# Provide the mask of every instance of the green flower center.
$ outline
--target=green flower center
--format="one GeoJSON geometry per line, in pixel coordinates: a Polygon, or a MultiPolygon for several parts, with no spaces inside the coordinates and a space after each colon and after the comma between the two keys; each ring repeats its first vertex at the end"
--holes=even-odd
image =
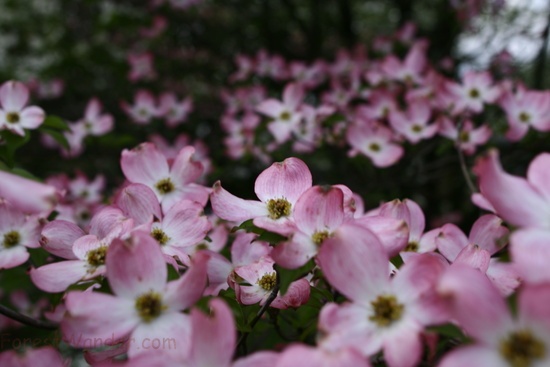
{"type": "Polygon", "coordinates": [[[6,233],[5,233],[3,237],[3,246],[6,248],[11,248],[19,244],[21,240],[21,237],[18,231],[11,231],[6,233]]]}
{"type": "Polygon", "coordinates": [[[151,232],[150,236],[151,235],[160,245],[165,245],[171,238],[168,236],[166,234],[162,229],[158,228],[154,228],[151,232]]]}
{"type": "Polygon", "coordinates": [[[86,259],[89,265],[95,268],[105,264],[106,253],[107,251],[107,246],[102,246],[95,249],[91,250],[87,252],[86,259]]]}
{"type": "Polygon", "coordinates": [[[158,317],[167,307],[162,304],[161,294],[151,291],[142,295],[137,298],[135,303],[135,307],[139,315],[144,322],[149,322],[158,317]]]}
{"type": "Polygon", "coordinates": [[[270,199],[267,203],[267,207],[269,214],[270,218],[275,220],[280,218],[284,216],[288,216],[291,214],[291,210],[292,206],[289,201],[283,198],[278,199],[270,199]]]}
{"type": "Polygon", "coordinates": [[[381,149],[380,145],[377,143],[372,143],[369,145],[369,149],[374,152],[379,152],[381,149]]]}
{"type": "Polygon", "coordinates": [[[529,122],[531,118],[530,114],[529,114],[525,112],[521,112],[519,115],[519,120],[524,123],[528,123],[529,122]]]}
{"type": "Polygon", "coordinates": [[[157,189],[160,194],[167,194],[173,191],[174,191],[175,187],[170,178],[166,178],[159,181],[155,184],[155,188],[157,189]]]}
{"type": "Polygon", "coordinates": [[[286,111],[285,111],[280,114],[279,119],[284,121],[288,121],[291,119],[291,115],[290,112],[286,111]]]}
{"type": "Polygon", "coordinates": [[[510,334],[507,338],[501,341],[499,350],[502,356],[509,362],[512,367],[527,367],[532,366],[535,361],[541,359],[545,356],[545,345],[528,330],[520,330],[510,334]]]}
{"type": "Polygon", "coordinates": [[[479,91],[477,90],[479,89],[474,88],[469,91],[469,96],[474,99],[479,97],[480,95],[479,91]]]}
{"type": "Polygon", "coordinates": [[[414,124],[412,127],[412,131],[416,133],[418,133],[422,131],[422,126],[418,124],[414,124]]]}
{"type": "Polygon", "coordinates": [[[12,123],[14,124],[19,122],[20,121],[20,117],[18,113],[14,112],[10,112],[6,114],[6,119],[8,123],[12,123]]]}
{"type": "Polygon", "coordinates": [[[321,245],[324,241],[326,239],[329,237],[330,237],[330,233],[326,230],[324,231],[317,231],[312,235],[312,239],[315,244],[317,245],[321,245]]]}
{"type": "Polygon", "coordinates": [[[417,252],[419,248],[419,244],[417,242],[413,241],[412,241],[408,243],[404,250],[404,251],[413,252],[417,252]]]}
{"type": "Polygon", "coordinates": [[[460,141],[465,143],[469,141],[470,140],[470,136],[468,131],[461,131],[459,134],[459,139],[460,141]]]}
{"type": "Polygon", "coordinates": [[[262,276],[262,278],[257,281],[257,284],[262,288],[267,291],[271,291],[276,285],[277,281],[277,277],[275,272],[271,273],[269,273],[262,276]]]}
{"type": "Polygon", "coordinates": [[[398,302],[394,296],[390,295],[382,295],[377,297],[377,299],[371,302],[373,309],[373,314],[369,318],[370,321],[372,321],[381,327],[386,327],[399,320],[403,314],[404,306],[398,302]]]}

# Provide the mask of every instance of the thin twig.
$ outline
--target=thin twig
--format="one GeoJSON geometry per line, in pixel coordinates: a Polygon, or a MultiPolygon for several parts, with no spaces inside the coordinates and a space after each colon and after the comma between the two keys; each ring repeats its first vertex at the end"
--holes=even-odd
{"type": "Polygon", "coordinates": [[[37,328],[52,330],[57,329],[59,325],[56,323],[48,321],[38,320],[35,319],[20,313],[0,304],[0,314],[10,318],[24,324],[37,328]]]}
{"type": "MultiPolygon", "coordinates": [[[[277,272],[277,279],[276,284],[266,301],[254,318],[250,323],[250,329],[252,330],[256,324],[267,310],[271,304],[276,298],[279,291],[279,284],[280,282],[279,275],[277,272]]],[[[240,337],[237,344],[237,349],[246,342],[247,337],[250,332],[244,332],[240,337]]]]}
{"type": "Polygon", "coordinates": [[[472,181],[465,162],[464,154],[461,148],[457,146],[457,151],[458,153],[461,170],[466,181],[469,189],[471,192],[473,194],[477,192],[476,188],[472,181]]]}

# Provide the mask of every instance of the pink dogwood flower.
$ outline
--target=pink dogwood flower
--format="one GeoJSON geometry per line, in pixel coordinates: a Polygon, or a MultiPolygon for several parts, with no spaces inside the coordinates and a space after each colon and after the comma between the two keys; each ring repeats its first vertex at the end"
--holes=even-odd
{"type": "Polygon", "coordinates": [[[0,130],[8,130],[17,135],[25,136],[25,129],[36,129],[42,124],[45,118],[45,114],[41,107],[33,106],[26,107],[29,96],[29,92],[27,88],[23,83],[15,81],[8,81],[0,86],[0,130]]]}
{"type": "Polygon", "coordinates": [[[444,273],[437,287],[440,294],[448,300],[452,317],[475,342],[470,345],[453,350],[443,358],[437,367],[461,367],[466,365],[499,367],[522,366],[545,366],[550,364],[550,310],[547,306],[550,301],[550,288],[548,284],[524,287],[518,294],[518,316],[513,316],[502,296],[485,275],[470,267],[464,266],[453,266],[444,273]]]}
{"type": "Polygon", "coordinates": [[[439,133],[444,136],[454,141],[456,146],[467,154],[472,155],[475,151],[477,146],[485,144],[491,136],[492,132],[490,128],[486,125],[482,125],[475,129],[472,120],[466,120],[461,127],[455,125],[449,117],[445,116],[441,116],[438,121],[439,125],[439,133]]]}
{"type": "Polygon", "coordinates": [[[454,94],[455,98],[454,112],[461,112],[467,110],[479,113],[483,110],[484,103],[494,103],[500,95],[500,89],[496,86],[493,85],[493,81],[491,75],[487,72],[476,72],[470,71],[465,74],[462,81],[462,84],[450,83],[448,85],[449,90],[454,94]]]}
{"type": "Polygon", "coordinates": [[[150,53],[144,53],[140,54],[132,54],[128,55],[128,62],[131,68],[128,74],[128,79],[133,82],[141,80],[150,80],[155,79],[157,75],[154,69],[153,64],[153,55],[150,53]]]}
{"type": "Polygon", "coordinates": [[[137,124],[144,125],[149,124],[153,118],[157,117],[159,113],[154,96],[149,91],[145,90],[138,90],[134,97],[134,104],[132,105],[128,104],[125,100],[121,102],[121,107],[126,114],[137,124]]]}
{"type": "Polygon", "coordinates": [[[152,143],[143,143],[135,148],[122,151],[121,167],[125,176],[130,182],[144,184],[154,191],[164,212],[168,211],[178,200],[187,199],[195,201],[204,206],[208,199],[209,192],[207,188],[193,183],[203,174],[203,167],[201,163],[195,160],[195,149],[190,146],[182,148],[170,167],[166,158],[152,143]]]}
{"type": "Polygon", "coordinates": [[[446,311],[434,292],[439,276],[444,268],[444,263],[433,254],[422,254],[413,258],[402,266],[394,277],[390,279],[390,265],[388,257],[380,242],[373,233],[361,227],[356,226],[326,240],[318,256],[319,263],[328,282],[351,301],[343,304],[329,303],[321,310],[319,325],[326,338],[324,342],[332,344],[333,348],[351,347],[365,356],[370,356],[383,349],[386,362],[390,367],[412,367],[417,365],[422,353],[421,334],[426,326],[446,321],[447,316],[446,311]]]}
{"type": "Polygon", "coordinates": [[[298,158],[291,157],[279,162],[274,163],[257,177],[254,190],[260,201],[246,200],[237,197],[222,188],[220,181],[215,182],[210,199],[214,213],[223,219],[240,223],[252,218],[256,226],[284,235],[292,232],[295,227],[293,216],[296,202],[305,191],[312,186],[312,176],[306,164],[298,158]]]}
{"type": "Polygon", "coordinates": [[[349,155],[354,156],[361,153],[370,158],[375,166],[381,168],[390,166],[396,163],[404,154],[404,149],[399,145],[392,142],[393,138],[393,134],[391,130],[376,121],[357,121],[350,126],[346,133],[346,138],[351,147],[349,155]]]}
{"type": "Polygon", "coordinates": [[[404,136],[407,140],[413,144],[417,143],[421,140],[431,138],[438,130],[437,124],[428,124],[430,120],[431,109],[426,100],[416,100],[409,103],[406,113],[399,111],[392,112],[389,117],[389,121],[392,127],[400,134],[404,136]]]}
{"type": "Polygon", "coordinates": [[[159,116],[163,116],[165,119],[167,127],[173,128],[178,125],[186,121],[189,114],[193,108],[192,98],[188,97],[179,102],[174,93],[167,92],[162,94],[159,98],[159,103],[158,112],[159,116]]]}
{"type": "Polygon", "coordinates": [[[76,347],[97,347],[124,341],[131,337],[132,341],[128,348],[128,356],[132,358],[146,351],[142,346],[145,338],[175,338],[176,348],[162,351],[183,357],[187,355],[191,341],[189,316],[179,312],[192,306],[201,296],[206,284],[206,263],[209,256],[201,254],[195,256],[193,264],[185,274],[177,280],[167,283],[167,268],[162,252],[154,239],[144,232],[135,232],[128,241],[114,240],[106,254],[107,277],[114,295],[95,292],[68,292],[65,302],[67,312],[61,324],[61,328],[64,340],[76,347]]]}
{"type": "Polygon", "coordinates": [[[283,95],[282,102],[274,99],[265,100],[256,107],[257,111],[273,119],[267,124],[268,129],[275,139],[277,143],[281,144],[287,141],[290,137],[293,130],[295,130],[297,125],[302,118],[302,114],[298,111],[303,99],[304,93],[301,87],[296,84],[291,83],[286,86],[283,95]]]}
{"type": "Polygon", "coordinates": [[[39,238],[40,224],[37,216],[27,216],[20,210],[16,207],[4,201],[0,201],[0,269],[9,269],[21,265],[30,257],[27,248],[35,248],[39,247],[39,238]]]}

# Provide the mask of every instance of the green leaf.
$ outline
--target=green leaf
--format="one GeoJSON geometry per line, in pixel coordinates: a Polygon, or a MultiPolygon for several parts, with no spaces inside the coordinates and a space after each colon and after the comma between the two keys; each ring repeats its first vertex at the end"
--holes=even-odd
{"type": "Polygon", "coordinates": [[[428,330],[435,332],[440,335],[455,339],[457,339],[463,341],[467,340],[467,338],[464,334],[460,329],[460,328],[453,324],[449,323],[443,325],[431,327],[428,330]]]}
{"type": "Polygon", "coordinates": [[[44,129],[40,129],[40,131],[51,136],[56,142],[66,150],[70,150],[70,147],[68,142],[64,134],[60,133],[59,131],[47,128],[42,128],[44,129]]]}
{"type": "Polygon", "coordinates": [[[276,265],[276,269],[278,274],[279,280],[279,286],[281,294],[284,295],[288,289],[289,286],[292,282],[301,278],[308,274],[315,266],[313,260],[311,260],[301,267],[296,269],[286,269],[276,265]]]}
{"type": "Polygon", "coordinates": [[[0,131],[0,137],[4,140],[6,144],[0,147],[0,157],[9,168],[13,168],[14,164],[14,159],[16,150],[28,142],[30,138],[30,134],[29,131],[25,130],[25,136],[20,136],[11,132],[7,130],[2,130],[4,131],[0,131]]]}
{"type": "Polygon", "coordinates": [[[52,115],[48,115],[45,119],[41,126],[40,124],[39,130],[45,129],[49,129],[63,131],[70,131],[70,128],[66,122],[61,118],[57,116],[52,115]]]}

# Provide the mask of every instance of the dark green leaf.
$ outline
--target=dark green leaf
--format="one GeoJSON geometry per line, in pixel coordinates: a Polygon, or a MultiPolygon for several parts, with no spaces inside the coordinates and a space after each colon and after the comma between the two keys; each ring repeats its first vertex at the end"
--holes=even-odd
{"type": "Polygon", "coordinates": [[[308,274],[315,266],[313,260],[311,260],[301,267],[296,269],[286,269],[279,266],[275,266],[277,271],[279,279],[279,286],[281,294],[284,295],[288,289],[289,286],[292,282],[301,278],[308,274]]]}
{"type": "Polygon", "coordinates": [[[48,115],[45,119],[42,125],[40,125],[39,130],[49,129],[63,131],[70,131],[70,127],[68,125],[63,119],[57,116],[52,115],[48,115]]]}

